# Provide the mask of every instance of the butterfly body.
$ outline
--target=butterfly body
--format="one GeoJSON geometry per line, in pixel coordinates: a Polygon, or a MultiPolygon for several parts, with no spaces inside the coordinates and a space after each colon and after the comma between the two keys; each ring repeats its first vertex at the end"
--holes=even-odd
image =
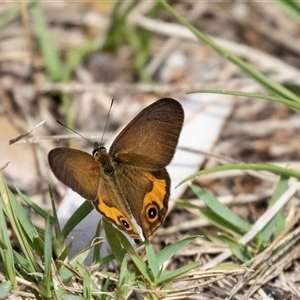
{"type": "Polygon", "coordinates": [[[184,115],[181,105],[175,100],[168,98],[159,100],[147,107],[130,122],[117,137],[108,151],[95,142],[93,156],[80,150],[65,148],[58,148],[51,150],[48,157],[50,166],[57,178],[85,198],[93,202],[96,209],[119,228],[127,233],[136,240],[142,240],[136,224],[140,226],[145,237],[149,238],[163,222],[167,211],[170,192],[170,179],[166,167],[173,157],[183,123],[184,115]]]}

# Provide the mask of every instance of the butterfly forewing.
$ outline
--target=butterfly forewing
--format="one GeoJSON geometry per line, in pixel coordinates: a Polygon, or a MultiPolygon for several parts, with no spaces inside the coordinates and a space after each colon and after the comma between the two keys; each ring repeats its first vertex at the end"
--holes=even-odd
{"type": "Polygon", "coordinates": [[[170,98],[164,98],[155,102],[143,110],[122,130],[113,143],[110,149],[109,153],[115,157],[118,161],[142,168],[155,170],[163,168],[169,164],[174,154],[182,127],[184,118],[184,113],[180,103],[170,98]]]}
{"type": "Polygon", "coordinates": [[[99,186],[100,167],[99,164],[92,155],[79,150],[72,149],[66,148],[58,148],[51,150],[48,156],[49,163],[52,170],[56,177],[65,184],[83,197],[89,200],[95,200],[97,197],[99,186]]]}

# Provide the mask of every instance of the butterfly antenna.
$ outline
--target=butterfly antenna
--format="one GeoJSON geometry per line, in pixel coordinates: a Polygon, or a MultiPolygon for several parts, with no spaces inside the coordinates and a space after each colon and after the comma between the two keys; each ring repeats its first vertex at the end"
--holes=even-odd
{"type": "Polygon", "coordinates": [[[59,124],[66,128],[70,130],[84,139],[89,142],[93,144],[95,143],[92,142],[88,139],[73,129],[64,124],[58,120],[56,120],[59,124]]]}
{"type": "Polygon", "coordinates": [[[114,102],[114,99],[112,99],[111,102],[108,112],[105,125],[103,133],[101,140],[101,145],[103,145],[104,134],[105,134],[107,128],[110,115],[111,110],[114,102]]]}

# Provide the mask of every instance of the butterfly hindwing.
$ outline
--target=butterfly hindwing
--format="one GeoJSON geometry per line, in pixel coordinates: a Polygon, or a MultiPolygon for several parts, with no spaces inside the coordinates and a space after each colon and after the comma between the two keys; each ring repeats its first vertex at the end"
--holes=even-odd
{"type": "Polygon", "coordinates": [[[131,170],[128,166],[128,170],[124,170],[123,174],[119,174],[118,179],[120,187],[133,216],[142,229],[145,237],[150,237],[156,230],[159,227],[163,224],[165,216],[167,212],[170,193],[170,179],[166,169],[164,169],[157,171],[131,170]]]}

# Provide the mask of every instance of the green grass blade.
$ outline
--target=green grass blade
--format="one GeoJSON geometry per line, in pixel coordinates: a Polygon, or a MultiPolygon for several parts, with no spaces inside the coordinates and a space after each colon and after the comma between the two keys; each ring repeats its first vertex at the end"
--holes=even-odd
{"type": "Polygon", "coordinates": [[[56,82],[61,80],[62,70],[63,69],[60,61],[58,52],[56,50],[54,45],[52,41],[52,37],[47,23],[38,0],[31,0],[32,5],[31,9],[38,40],[41,52],[46,64],[47,73],[51,82],[56,82]]]}
{"type": "Polygon", "coordinates": [[[152,81],[148,74],[145,71],[145,65],[149,57],[149,53],[150,45],[148,49],[144,48],[144,43],[146,44],[148,41],[143,38],[137,31],[134,27],[129,25],[130,24],[126,24],[126,33],[127,39],[129,43],[135,54],[134,53],[135,61],[135,68],[137,73],[142,82],[152,83],[152,81]]]}
{"type": "MultiPolygon", "coordinates": [[[[16,186],[15,188],[17,192],[24,202],[26,202],[30,208],[31,208],[40,216],[44,219],[50,218],[50,222],[52,225],[54,221],[53,217],[44,210],[41,208],[34,202],[28,197],[21,192],[16,186]]],[[[24,214],[24,210],[22,208],[23,212],[21,211],[17,212],[20,213],[24,214]]]]}
{"type": "Polygon", "coordinates": [[[28,274],[32,268],[32,266],[28,260],[19,254],[19,253],[15,251],[13,252],[15,261],[19,266],[21,266],[28,274]]]}
{"type": "Polygon", "coordinates": [[[160,266],[162,266],[158,264],[157,258],[155,253],[150,242],[146,238],[145,243],[145,248],[147,256],[148,264],[149,267],[152,272],[154,279],[156,279],[160,273],[160,266]]]}
{"type": "Polygon", "coordinates": [[[103,225],[106,235],[107,241],[116,259],[121,266],[123,260],[125,256],[125,252],[121,245],[121,243],[118,238],[117,233],[117,229],[115,229],[111,223],[104,218],[102,220],[103,225]]]}
{"type": "Polygon", "coordinates": [[[239,92],[235,91],[217,90],[199,90],[197,91],[190,92],[187,94],[200,93],[208,93],[226,95],[231,95],[235,96],[246,97],[262,99],[275,102],[281,103],[289,107],[298,111],[300,111],[300,103],[292,101],[291,100],[275,96],[272,96],[263,94],[255,93],[239,92]]]}
{"type": "Polygon", "coordinates": [[[278,0],[274,3],[280,4],[282,8],[298,22],[300,23],[300,4],[293,0],[278,0]]]}
{"type": "Polygon", "coordinates": [[[124,43],[124,39],[126,35],[126,32],[124,32],[124,28],[126,28],[126,20],[128,15],[138,4],[140,0],[126,1],[118,0],[115,5],[111,16],[113,21],[110,26],[107,33],[103,46],[103,51],[114,51],[118,48],[124,43]]]}
{"type": "MultiPolygon", "coordinates": [[[[63,251],[65,254],[65,238],[62,233],[59,222],[57,214],[56,206],[53,195],[52,190],[50,185],[49,184],[49,189],[51,202],[53,217],[49,218],[51,225],[52,225],[54,230],[53,231],[54,236],[53,237],[53,250],[55,254],[58,258],[60,255],[62,259],[61,253],[62,255],[63,251]],[[51,223],[51,218],[52,218],[53,222],[51,223]]],[[[64,257],[63,260],[64,262],[64,257]]]]}
{"type": "Polygon", "coordinates": [[[227,235],[223,234],[220,234],[219,237],[223,242],[227,244],[231,251],[240,261],[244,263],[250,260],[252,257],[246,246],[239,243],[238,242],[227,235]]]}
{"type": "Polygon", "coordinates": [[[84,271],[83,280],[83,293],[84,299],[92,299],[92,295],[91,278],[91,274],[86,270],[84,271]]]}
{"type": "Polygon", "coordinates": [[[44,242],[44,276],[42,281],[42,285],[43,295],[47,298],[51,298],[52,294],[51,289],[52,291],[52,284],[51,269],[52,249],[52,236],[50,222],[49,218],[47,218],[46,221],[45,231],[44,242]]]}
{"type": "Polygon", "coordinates": [[[182,248],[184,247],[200,236],[190,236],[174,243],[174,244],[166,246],[166,247],[156,254],[157,263],[160,267],[161,266],[174,255],[182,248]]]}
{"type": "MultiPolygon", "coordinates": [[[[29,269],[26,271],[35,273],[39,269],[31,247],[34,235],[36,234],[35,228],[26,214],[23,208],[13,194],[9,191],[7,187],[6,187],[8,194],[5,195],[7,202],[2,202],[5,207],[5,213],[7,216],[15,233],[16,237],[19,242],[20,247],[25,257],[28,262],[29,269]]],[[[2,198],[5,199],[3,195],[2,193],[2,198]]]]}
{"type": "Polygon", "coordinates": [[[297,103],[300,103],[299,97],[286,88],[279,84],[269,79],[238,57],[229,52],[225,50],[217,44],[209,37],[198,30],[193,26],[184,18],[173,8],[164,0],[159,0],[162,5],[182,24],[187,28],[201,41],[209,46],[219,54],[239,67],[245,73],[246,73],[272,93],[281,97],[288,99],[297,103]]]}
{"type": "Polygon", "coordinates": [[[126,297],[128,294],[130,290],[130,286],[129,284],[131,280],[132,274],[129,270],[129,267],[126,259],[123,259],[120,269],[120,273],[118,283],[119,288],[118,289],[118,294],[120,293],[122,294],[118,296],[123,296],[125,300],[126,299],[127,299],[126,297]]]}
{"type": "Polygon", "coordinates": [[[42,257],[43,255],[44,257],[44,250],[45,246],[44,241],[39,235],[37,235],[33,237],[33,245],[32,247],[37,255],[42,257]]]}
{"type": "MultiPolygon", "coordinates": [[[[56,239],[62,236],[62,233],[59,224],[59,222],[57,214],[56,206],[53,195],[52,190],[49,184],[49,188],[51,203],[53,218],[53,222],[50,222],[54,227],[54,228],[56,239]]],[[[49,220],[51,221],[51,219],[49,220]]]]}
{"type": "MultiPolygon", "coordinates": [[[[282,211],[279,211],[275,217],[269,222],[261,232],[260,234],[262,241],[266,243],[266,242],[270,241],[271,236],[274,235],[275,238],[284,230],[285,226],[285,219],[284,215],[282,211]]],[[[285,193],[289,186],[289,178],[282,175],[278,183],[274,192],[271,200],[269,204],[269,207],[276,203],[279,198],[285,193]]]]}
{"type": "Polygon", "coordinates": [[[196,262],[191,263],[180,268],[176,270],[168,272],[163,273],[159,279],[158,282],[158,284],[160,284],[173,280],[174,278],[178,279],[178,277],[185,275],[192,270],[199,267],[200,263],[201,262],[196,261],[196,262]]]}
{"type": "Polygon", "coordinates": [[[8,233],[9,232],[6,225],[4,214],[8,215],[5,209],[9,206],[10,200],[10,192],[4,179],[2,171],[0,169],[0,227],[0,237],[1,243],[0,250],[2,261],[4,264],[7,276],[13,286],[14,289],[17,289],[16,274],[13,251],[8,233]]]}
{"type": "Polygon", "coordinates": [[[207,207],[200,207],[191,203],[188,201],[180,199],[176,200],[177,204],[186,209],[189,210],[200,218],[205,220],[210,224],[211,224],[228,233],[233,234],[239,238],[246,232],[240,228],[238,228],[232,224],[228,218],[225,219],[224,216],[220,217],[220,214],[217,214],[209,208],[207,207]]]}
{"type": "MultiPolygon", "coordinates": [[[[123,233],[118,230],[114,228],[113,229],[115,230],[115,234],[120,243],[124,248],[126,252],[130,257],[137,268],[144,277],[148,282],[152,282],[154,281],[153,276],[150,271],[146,263],[140,258],[131,244],[124,235],[123,233]]],[[[114,249],[111,250],[114,251],[114,249]]]]}
{"type": "Polygon", "coordinates": [[[12,285],[14,290],[18,288],[16,278],[16,274],[13,251],[8,233],[9,232],[5,221],[4,210],[5,202],[9,200],[8,196],[8,192],[6,184],[2,176],[2,172],[1,171],[0,186],[0,192],[1,196],[0,207],[0,242],[1,240],[0,249],[0,256],[4,266],[7,277],[12,285]]]}
{"type": "MultiPolygon", "coordinates": [[[[11,200],[12,200],[15,213],[19,221],[20,227],[21,225],[23,229],[26,233],[28,239],[29,238],[31,242],[32,240],[33,242],[34,238],[38,236],[38,232],[36,228],[32,223],[28,215],[22,206],[12,193],[10,191],[11,196],[11,200]]],[[[47,214],[43,214],[46,215],[47,217],[47,214]]]]}
{"type": "Polygon", "coordinates": [[[197,196],[200,199],[216,214],[220,217],[224,219],[235,227],[240,229],[246,232],[250,229],[250,225],[235,214],[226,206],[220,203],[215,197],[208,193],[203,189],[198,186],[192,184],[191,187],[192,190],[197,196]]]}
{"type": "Polygon", "coordinates": [[[240,164],[224,165],[204,170],[202,170],[191,175],[187,177],[178,184],[177,186],[179,186],[184,183],[192,179],[194,179],[201,175],[207,174],[220,171],[229,170],[247,170],[266,171],[282,176],[290,177],[294,177],[300,180],[300,174],[298,171],[281,167],[269,164],[264,164],[261,163],[257,164],[240,164]]]}
{"type": "Polygon", "coordinates": [[[101,258],[100,255],[102,244],[102,239],[98,237],[100,237],[101,233],[104,229],[103,228],[102,223],[100,220],[97,225],[95,236],[95,238],[99,240],[99,242],[94,243],[93,261],[94,263],[98,263],[99,262],[101,258]]]}

